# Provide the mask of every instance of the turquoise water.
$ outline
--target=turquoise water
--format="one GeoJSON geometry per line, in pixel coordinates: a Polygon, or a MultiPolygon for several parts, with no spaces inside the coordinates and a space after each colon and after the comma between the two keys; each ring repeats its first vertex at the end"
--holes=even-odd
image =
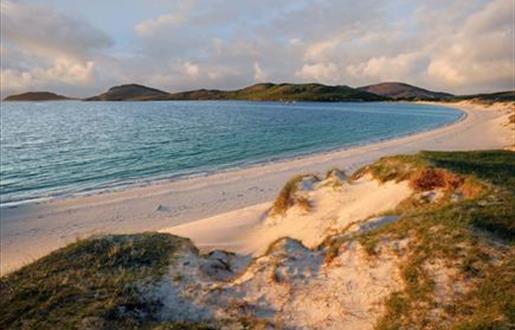
{"type": "Polygon", "coordinates": [[[3,206],[94,190],[116,187],[132,183],[201,173],[351,146],[408,134],[437,127],[457,120],[463,114],[454,110],[437,106],[394,103],[299,103],[292,105],[268,102],[211,101],[153,102],[96,102],[62,101],[38,103],[13,103],[5,102],[1,103],[0,178],[0,197],[3,206]]]}

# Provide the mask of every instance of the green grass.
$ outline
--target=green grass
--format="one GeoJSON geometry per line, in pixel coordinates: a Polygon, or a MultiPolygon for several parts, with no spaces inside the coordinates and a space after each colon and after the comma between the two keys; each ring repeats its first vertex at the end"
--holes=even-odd
{"type": "Polygon", "coordinates": [[[241,100],[264,101],[322,101],[326,102],[347,101],[382,101],[389,100],[389,98],[344,86],[331,86],[313,83],[301,84],[283,83],[279,84],[267,83],[262,83],[246,87],[241,89],[229,91],[213,90],[205,90],[205,89],[176,93],[168,95],[163,99],[182,100],[241,100]]]}
{"type": "MultiPolygon", "coordinates": [[[[167,234],[144,233],[135,235],[117,235],[100,237],[79,241],[52,253],[23,268],[0,279],[0,329],[70,329],[84,327],[111,329],[157,328],[162,329],[188,329],[189,325],[166,323],[161,324],[153,316],[160,306],[158,301],[144,301],[140,291],[141,285],[150,285],[165,273],[174,260],[174,253],[188,240],[167,234]]],[[[201,326],[192,325],[190,329],[202,329],[201,326]]]]}
{"type": "Polygon", "coordinates": [[[449,100],[451,101],[472,100],[482,101],[486,103],[491,102],[489,103],[498,102],[515,102],[515,92],[513,89],[512,91],[508,91],[492,93],[475,94],[469,95],[455,96],[449,100]]]}
{"type": "Polygon", "coordinates": [[[383,182],[390,180],[401,180],[405,179],[415,170],[427,166],[433,166],[449,170],[459,174],[472,175],[489,182],[513,190],[515,189],[515,178],[513,174],[515,166],[515,155],[512,151],[493,150],[489,151],[455,152],[421,152],[415,155],[406,155],[387,157],[382,158],[378,161],[357,171],[354,177],[361,175],[365,172],[369,172],[376,178],[383,182]]]}
{"type": "Polygon", "coordinates": [[[495,150],[491,151],[454,152],[423,152],[419,154],[420,158],[435,165],[435,166],[445,168],[460,174],[472,175],[489,182],[501,186],[514,192],[515,190],[515,153],[510,151],[495,150]]]}
{"type": "Polygon", "coordinates": [[[487,188],[475,198],[444,204],[434,208],[419,207],[406,211],[399,221],[366,234],[358,239],[371,251],[375,251],[375,246],[380,240],[410,238],[408,259],[402,267],[402,274],[406,289],[393,293],[386,301],[386,312],[376,325],[377,329],[423,328],[440,329],[509,329],[515,324],[515,253],[513,245],[515,236],[514,228],[515,218],[515,153],[506,151],[484,151],[480,152],[423,152],[413,156],[385,158],[367,169],[384,180],[394,180],[409,177],[408,171],[427,166],[454,172],[460,175],[483,181],[487,188]],[[464,294],[456,294],[449,306],[437,306],[433,290],[434,283],[423,266],[434,260],[445,260],[456,267],[463,282],[468,283],[469,291],[464,294]],[[437,307],[446,311],[442,317],[435,317],[430,311],[437,307]]]}

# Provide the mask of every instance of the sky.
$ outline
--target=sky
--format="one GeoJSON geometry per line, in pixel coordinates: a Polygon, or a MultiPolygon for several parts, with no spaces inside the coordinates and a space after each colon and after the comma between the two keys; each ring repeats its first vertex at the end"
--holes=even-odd
{"type": "Polygon", "coordinates": [[[430,89],[461,94],[515,89],[514,0],[279,0],[246,1],[242,0],[1,0],[1,78],[0,91],[2,96],[32,90],[47,90],[74,97],[92,96],[113,86],[128,83],[138,83],[172,92],[201,88],[234,89],[260,82],[316,82],[333,85],[361,86],[386,81],[401,81],[430,89]]]}

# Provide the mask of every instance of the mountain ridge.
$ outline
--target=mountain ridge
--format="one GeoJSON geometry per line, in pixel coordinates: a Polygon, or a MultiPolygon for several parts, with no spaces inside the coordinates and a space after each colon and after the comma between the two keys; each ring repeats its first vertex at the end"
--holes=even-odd
{"type": "Polygon", "coordinates": [[[380,95],[394,99],[437,99],[439,100],[444,99],[449,99],[455,97],[455,95],[449,93],[441,92],[437,92],[426,89],[401,82],[384,82],[380,83],[358,87],[357,89],[380,95]]]}
{"type": "MultiPolygon", "coordinates": [[[[203,88],[172,93],[135,83],[124,84],[111,87],[106,91],[97,95],[80,99],[84,101],[158,101],[201,100],[232,100],[293,102],[299,101],[336,102],[405,101],[439,101],[450,102],[466,100],[476,100],[488,102],[503,101],[515,101],[515,91],[505,91],[490,93],[483,93],[464,95],[454,95],[449,93],[433,91],[401,82],[384,82],[355,88],[344,85],[326,85],[318,83],[269,83],[258,83],[238,89],[231,90],[209,89],[203,88]]],[[[76,98],[72,98],[50,92],[26,92],[5,97],[2,101],[41,101],[64,100],[79,100],[76,98]]]]}
{"type": "Polygon", "coordinates": [[[323,101],[327,102],[344,101],[382,101],[387,100],[387,98],[363,91],[359,91],[353,88],[344,85],[332,86],[314,83],[299,84],[285,83],[276,84],[272,83],[259,83],[239,89],[226,91],[216,90],[207,90],[203,89],[176,93],[170,94],[166,99],[173,100],[240,100],[263,101],[323,101]]]}

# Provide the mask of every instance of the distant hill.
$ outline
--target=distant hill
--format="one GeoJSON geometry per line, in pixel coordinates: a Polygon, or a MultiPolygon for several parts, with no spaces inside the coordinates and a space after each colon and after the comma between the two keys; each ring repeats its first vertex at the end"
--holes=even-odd
{"type": "MultiPolygon", "coordinates": [[[[490,93],[456,96],[449,93],[431,91],[422,88],[399,82],[387,82],[355,88],[343,85],[331,86],[315,83],[296,84],[292,83],[259,83],[240,89],[233,90],[201,89],[174,93],[170,93],[157,89],[138,84],[126,84],[113,87],[99,95],[83,99],[85,101],[155,101],[178,100],[238,100],[261,101],[282,101],[286,102],[301,101],[335,102],[352,101],[382,101],[401,100],[414,101],[419,100],[442,101],[478,100],[491,102],[500,101],[515,101],[515,91],[507,91],[495,93],[490,93]]],[[[6,97],[4,101],[36,101],[67,100],[71,98],[49,92],[29,92],[6,97]]]]}
{"type": "Polygon", "coordinates": [[[347,86],[328,86],[320,84],[293,84],[285,83],[281,84],[265,83],[250,86],[242,89],[226,91],[213,89],[214,90],[203,89],[174,93],[169,93],[155,89],[140,85],[132,84],[113,87],[103,94],[85,99],[88,101],[126,101],[135,100],[146,101],[157,100],[161,101],[168,100],[243,100],[266,101],[380,101],[387,100],[388,98],[378,95],[354,89],[347,86]]]}
{"type": "Polygon", "coordinates": [[[403,83],[397,82],[385,82],[382,83],[359,87],[358,90],[364,91],[387,97],[394,99],[417,100],[441,100],[451,98],[454,96],[448,93],[440,92],[436,92],[428,90],[418,87],[403,83]]]}
{"type": "Polygon", "coordinates": [[[171,94],[165,99],[174,100],[241,100],[264,101],[365,101],[381,101],[386,100],[389,98],[359,90],[346,86],[330,86],[312,83],[304,84],[298,84],[284,83],[280,84],[268,83],[260,83],[241,89],[231,91],[209,90],[203,89],[171,94]]]}
{"type": "Polygon", "coordinates": [[[510,101],[515,102],[515,90],[511,90],[513,91],[507,91],[491,93],[486,93],[476,94],[457,96],[452,99],[456,100],[476,100],[494,102],[510,101]]]}
{"type": "Polygon", "coordinates": [[[111,88],[106,92],[99,95],[84,99],[87,101],[130,101],[145,100],[160,99],[170,94],[169,93],[156,89],[137,84],[127,84],[123,85],[117,86],[111,88]]]}
{"type": "Polygon", "coordinates": [[[45,101],[66,100],[70,100],[71,98],[61,95],[56,94],[51,92],[41,91],[36,92],[29,92],[13,95],[7,96],[3,101],[45,101]]]}

